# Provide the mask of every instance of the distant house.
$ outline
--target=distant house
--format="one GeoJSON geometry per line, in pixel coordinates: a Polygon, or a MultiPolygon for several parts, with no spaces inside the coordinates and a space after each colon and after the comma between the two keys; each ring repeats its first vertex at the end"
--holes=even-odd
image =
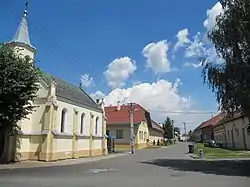
{"type": "Polygon", "coordinates": [[[153,143],[154,141],[157,142],[158,140],[161,141],[163,140],[163,130],[162,126],[161,126],[157,123],[155,121],[151,120],[152,124],[152,127],[149,127],[149,143],[153,143]]]}
{"type": "Polygon", "coordinates": [[[223,116],[222,114],[219,114],[215,116],[204,122],[197,127],[194,131],[195,142],[200,142],[208,140],[214,139],[213,127],[219,122],[222,120],[223,116]]]}
{"type": "MultiPolygon", "coordinates": [[[[129,150],[130,144],[130,136],[131,132],[130,125],[129,105],[124,105],[120,106],[119,104],[116,106],[111,106],[105,107],[105,112],[107,119],[106,127],[107,131],[106,130],[107,135],[115,138],[115,145],[116,149],[123,148],[121,149],[128,148],[129,150]]],[[[134,120],[133,118],[134,126],[134,138],[135,148],[138,149],[144,148],[153,143],[154,139],[157,143],[158,140],[163,141],[163,131],[162,127],[155,122],[151,120],[150,114],[148,111],[138,104],[133,105],[134,111],[134,120]]]]}
{"type": "Polygon", "coordinates": [[[201,127],[203,123],[201,124],[195,129],[194,129],[193,133],[192,138],[194,142],[201,142],[202,140],[202,129],[199,127],[201,127]]]}
{"type": "Polygon", "coordinates": [[[226,118],[226,117],[220,121],[217,125],[215,125],[213,129],[215,141],[221,144],[223,147],[250,150],[250,131],[249,120],[244,116],[240,114],[236,114],[233,118],[226,118]]]}

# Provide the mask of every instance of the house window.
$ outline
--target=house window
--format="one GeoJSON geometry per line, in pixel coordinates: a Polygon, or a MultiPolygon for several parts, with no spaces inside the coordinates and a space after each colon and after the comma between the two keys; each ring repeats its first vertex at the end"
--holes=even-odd
{"type": "Polygon", "coordinates": [[[116,130],[116,139],[123,139],[123,130],[116,130]]]}
{"type": "Polygon", "coordinates": [[[63,109],[61,113],[61,118],[60,131],[61,133],[65,132],[65,126],[67,114],[67,110],[65,109],[63,109]]]}
{"type": "Polygon", "coordinates": [[[147,138],[147,134],[148,133],[144,132],[144,142],[147,138]]]}
{"type": "Polygon", "coordinates": [[[96,117],[95,126],[95,135],[99,134],[98,133],[98,128],[99,124],[98,126],[99,122],[99,117],[96,117]]]}
{"type": "Polygon", "coordinates": [[[84,130],[85,119],[85,115],[86,114],[82,113],[80,123],[80,133],[83,134],[84,130]]]}

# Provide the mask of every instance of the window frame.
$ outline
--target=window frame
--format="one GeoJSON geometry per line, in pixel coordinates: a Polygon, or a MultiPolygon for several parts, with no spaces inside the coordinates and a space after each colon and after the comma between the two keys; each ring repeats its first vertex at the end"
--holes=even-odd
{"type": "Polygon", "coordinates": [[[123,139],[124,138],[123,129],[117,129],[116,132],[116,139],[123,139]]]}
{"type": "Polygon", "coordinates": [[[65,108],[63,108],[61,112],[61,116],[60,127],[60,133],[65,133],[66,132],[66,128],[67,114],[67,109],[65,108]]]}

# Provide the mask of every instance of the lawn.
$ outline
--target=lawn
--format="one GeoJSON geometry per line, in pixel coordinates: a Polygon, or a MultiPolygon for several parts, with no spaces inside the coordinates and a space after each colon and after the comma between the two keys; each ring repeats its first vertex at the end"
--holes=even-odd
{"type": "Polygon", "coordinates": [[[198,155],[198,149],[203,149],[205,159],[206,158],[212,159],[223,158],[250,158],[250,151],[232,150],[228,149],[218,148],[204,147],[204,144],[200,143],[197,143],[195,146],[195,154],[198,155]]]}

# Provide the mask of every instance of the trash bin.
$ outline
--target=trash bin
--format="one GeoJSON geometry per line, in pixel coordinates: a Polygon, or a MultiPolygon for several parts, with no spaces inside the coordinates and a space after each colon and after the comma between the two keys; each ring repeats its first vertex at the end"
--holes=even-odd
{"type": "Polygon", "coordinates": [[[189,153],[194,153],[194,145],[190,144],[188,145],[189,151],[189,153]]]}

